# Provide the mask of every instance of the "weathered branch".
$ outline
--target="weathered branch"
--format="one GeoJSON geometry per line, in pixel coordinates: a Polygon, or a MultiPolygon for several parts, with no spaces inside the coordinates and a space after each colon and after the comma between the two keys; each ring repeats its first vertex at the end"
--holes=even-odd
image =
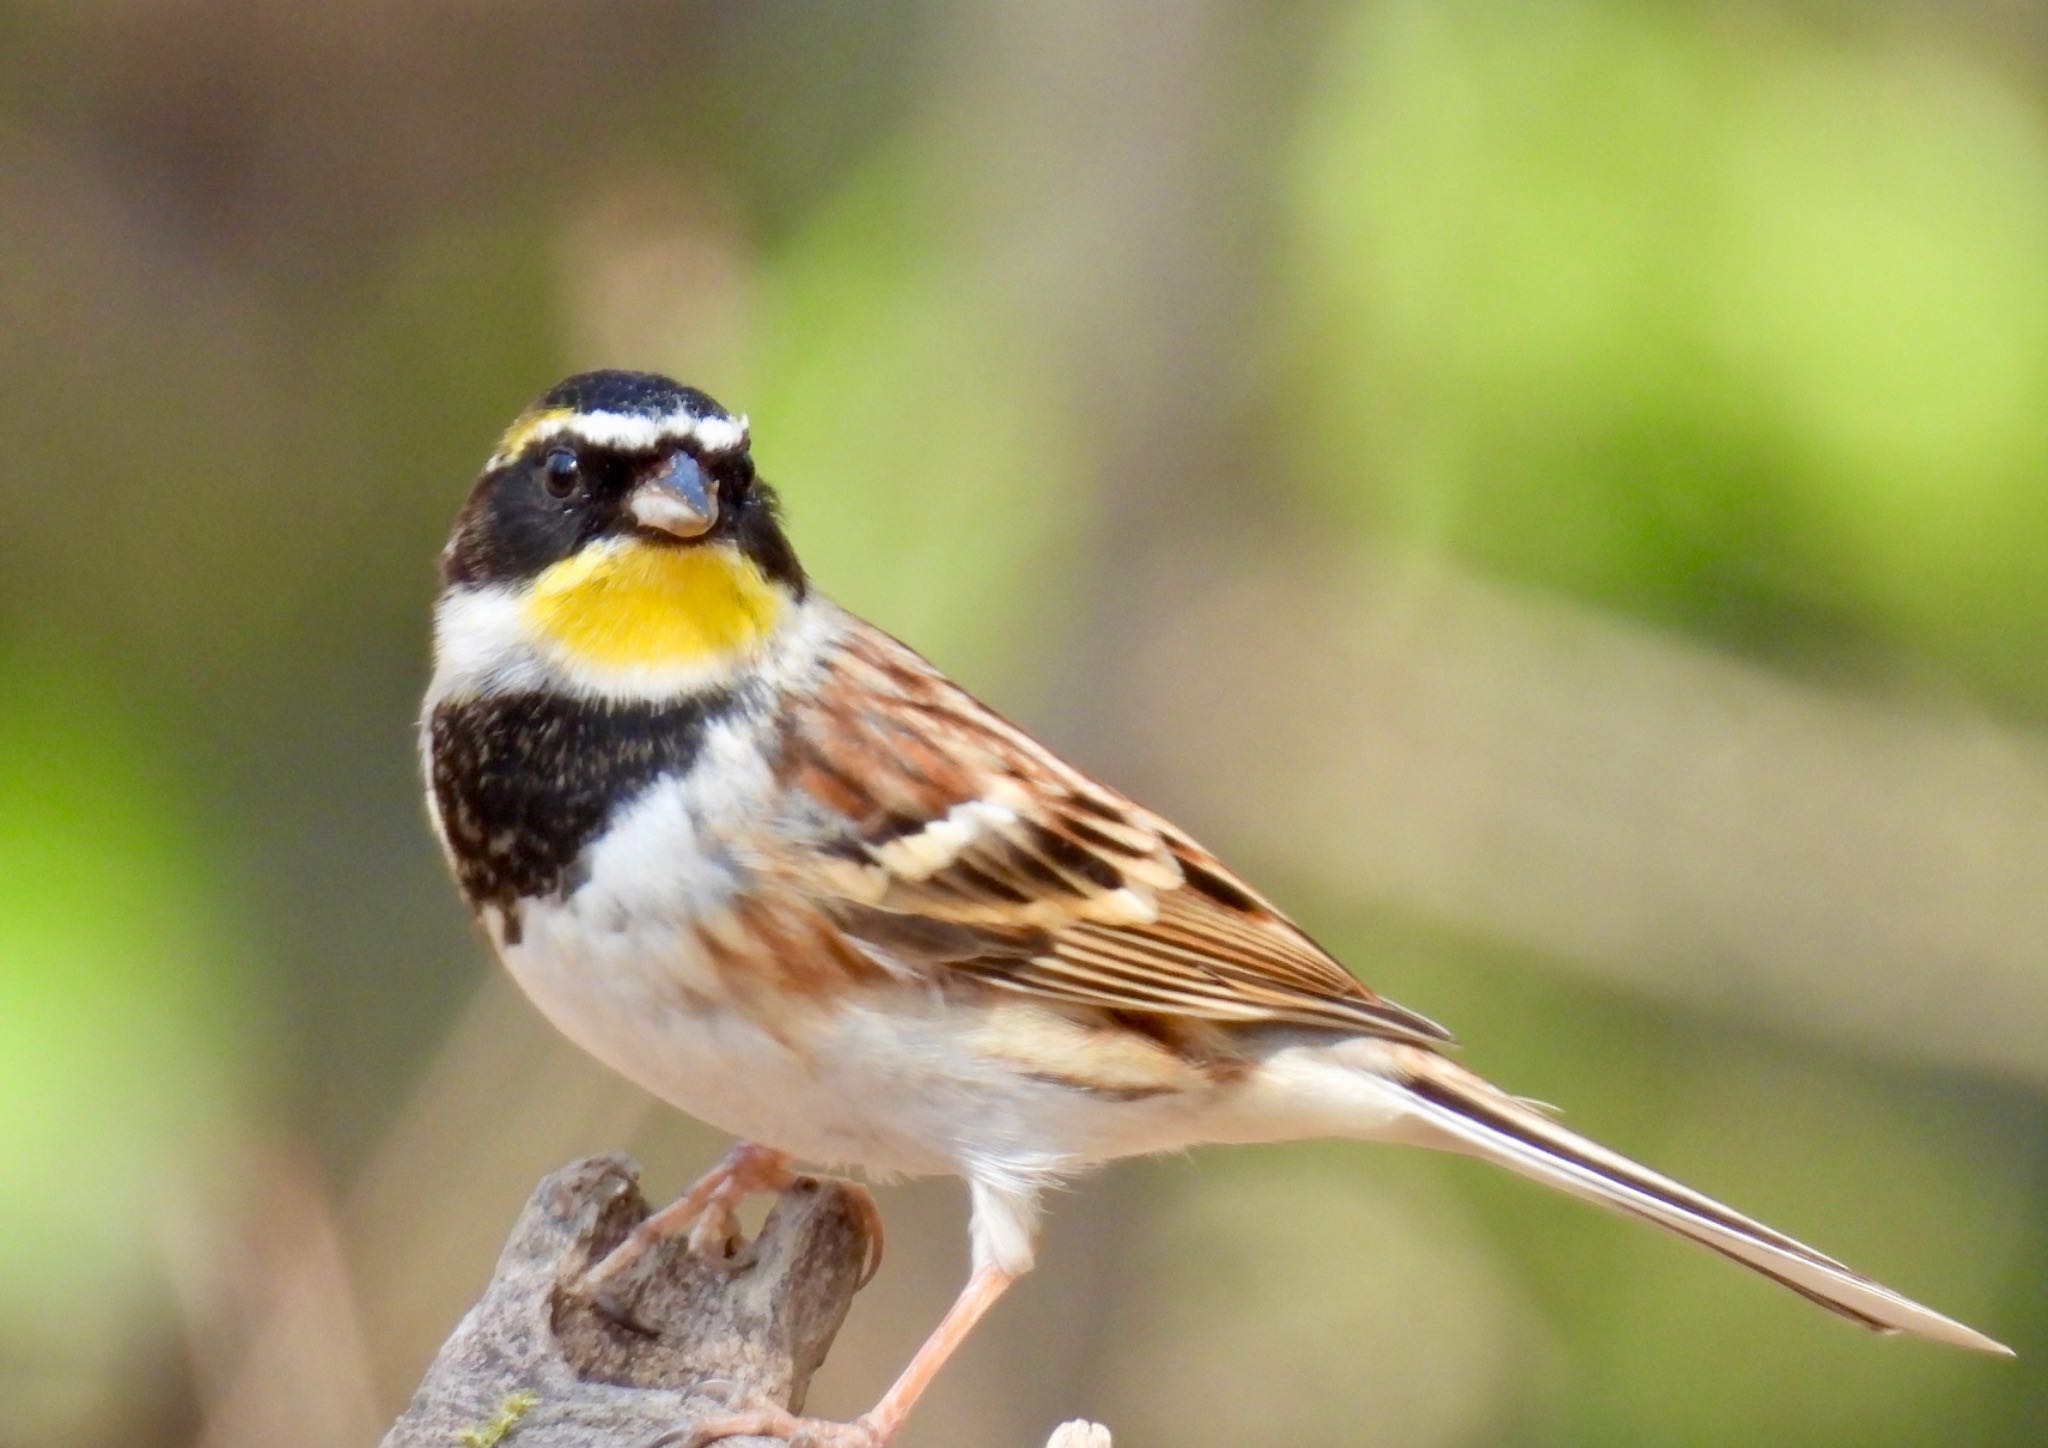
{"type": "Polygon", "coordinates": [[[564,1290],[649,1213],[631,1162],[605,1156],[570,1165],[542,1181],[516,1225],[485,1294],[445,1344],[407,1411],[384,1439],[384,1448],[485,1448],[510,1438],[521,1448],[640,1448],[701,1418],[762,1398],[796,1409],[852,1302],[870,1246],[861,1214],[838,1185],[806,1178],[777,1201],[760,1235],[723,1263],[702,1260],[678,1240],[656,1250],[628,1291],[630,1313],[647,1332],[620,1325],[564,1290]]]}
{"type": "MultiPolygon", "coordinates": [[[[847,1189],[806,1177],[777,1201],[757,1238],[734,1246],[725,1261],[704,1261],[679,1240],[657,1248],[625,1292],[634,1327],[622,1326],[565,1290],[649,1213],[632,1164],[622,1157],[600,1157],[564,1167],[541,1182],[514,1228],[488,1288],[441,1350],[407,1410],[384,1439],[383,1448],[599,1448],[647,1448],[698,1421],[763,1399],[799,1412],[812,1375],[822,1362],[859,1286],[871,1246],[862,1212],[847,1189]]],[[[1091,1424],[1068,1424],[1053,1435],[1055,1444],[1107,1448],[1108,1434],[1091,1424]]],[[[731,1439],[734,1448],[763,1442],[731,1439]]]]}

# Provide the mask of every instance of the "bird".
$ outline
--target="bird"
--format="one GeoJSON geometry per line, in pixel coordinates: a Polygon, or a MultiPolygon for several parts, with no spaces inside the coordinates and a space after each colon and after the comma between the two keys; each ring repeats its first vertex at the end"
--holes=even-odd
{"type": "Polygon", "coordinates": [[[846,1423],[796,1416],[775,1404],[736,1404],[677,1442],[759,1433],[810,1448],[882,1448],[980,1317],[1033,1265],[1046,1190],[1112,1160],[1195,1147],[1333,1137],[1435,1148],[1477,1157],[1700,1244],[1864,1327],[2009,1355],[2004,1345],[1560,1124],[1551,1110],[1497,1087],[1454,1060],[1449,1031],[1368,988],[1263,894],[1172,822],[1077,768],[960,687],[914,650],[813,587],[788,537],[776,492],[756,473],[748,419],[658,373],[610,370],[569,376],[518,415],[473,483],[440,558],[433,667],[419,726],[428,810],[460,890],[512,979],[561,1033],[655,1097],[737,1138],[739,1144],[675,1204],[652,1215],[580,1284],[602,1304],[654,1244],[684,1231],[698,1250],[720,1242],[742,1197],[787,1186],[798,1162],[882,1180],[943,1174],[966,1182],[972,1274],[948,1313],[872,1410],[846,1423]]]}

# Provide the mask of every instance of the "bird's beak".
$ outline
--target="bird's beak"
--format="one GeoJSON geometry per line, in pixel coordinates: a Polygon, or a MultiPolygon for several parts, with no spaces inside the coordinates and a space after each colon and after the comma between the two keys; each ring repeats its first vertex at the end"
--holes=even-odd
{"type": "Polygon", "coordinates": [[[626,506],[635,523],[683,539],[697,538],[707,532],[716,522],[717,508],[699,463],[687,453],[679,450],[662,465],[659,471],[638,484],[628,496],[626,506]]]}

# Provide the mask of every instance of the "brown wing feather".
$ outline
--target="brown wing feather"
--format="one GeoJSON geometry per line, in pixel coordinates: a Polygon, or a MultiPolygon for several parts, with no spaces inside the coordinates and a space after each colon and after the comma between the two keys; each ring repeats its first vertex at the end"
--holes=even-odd
{"type": "Polygon", "coordinates": [[[943,677],[905,645],[852,620],[847,635],[827,662],[825,680],[793,711],[783,764],[787,781],[834,823],[817,868],[803,882],[854,940],[907,967],[956,969],[994,986],[1080,1005],[1232,1022],[1288,1022],[1337,1027],[1422,1043],[1449,1040],[1443,1028],[1372,993],[1220,861],[1157,816],[1083,775],[943,677]]]}

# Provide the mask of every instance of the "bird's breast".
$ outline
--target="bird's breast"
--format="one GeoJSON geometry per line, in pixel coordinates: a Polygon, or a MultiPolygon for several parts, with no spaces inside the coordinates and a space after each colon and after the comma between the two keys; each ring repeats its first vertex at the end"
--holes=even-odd
{"type": "Polygon", "coordinates": [[[431,709],[426,726],[428,774],[436,819],[464,896],[479,913],[493,908],[505,916],[515,936],[522,901],[572,896],[589,883],[607,835],[631,810],[651,808],[661,821],[660,853],[640,861],[643,869],[685,873],[697,855],[714,845],[710,808],[736,784],[729,775],[704,800],[692,800],[689,781],[708,777],[699,767],[715,730],[735,711],[734,695],[715,691],[670,701],[593,701],[546,691],[520,691],[441,701],[431,709]]]}

